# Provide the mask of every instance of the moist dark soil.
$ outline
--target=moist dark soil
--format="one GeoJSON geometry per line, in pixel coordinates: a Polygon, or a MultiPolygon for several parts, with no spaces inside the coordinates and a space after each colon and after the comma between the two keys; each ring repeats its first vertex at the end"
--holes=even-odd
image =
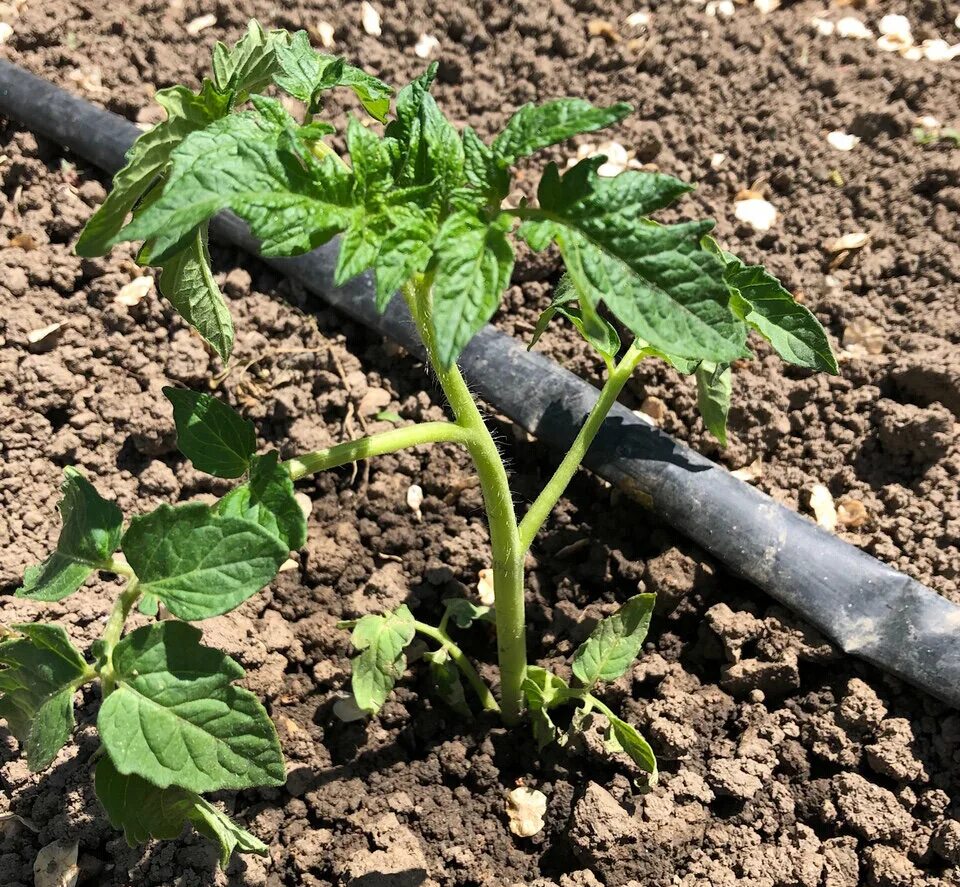
{"type": "MultiPolygon", "coordinates": [[[[416,664],[376,720],[343,725],[331,711],[348,682],[348,643],[335,621],[405,603],[429,619],[451,593],[472,593],[487,559],[487,535],[472,467],[457,449],[438,445],[331,472],[302,485],[313,503],[308,542],[292,570],[238,611],[203,624],[207,642],[223,646],[248,669],[247,686],[264,699],[280,731],[290,770],[285,788],[223,795],[216,799],[272,848],[270,858],[244,857],[219,874],[211,848],[195,835],[131,850],[105,820],[89,784],[97,695],[79,696],[77,739],[41,778],[30,777],[13,739],[0,727],[0,815],[0,842],[0,884],[30,885],[36,851],[58,837],[80,843],[80,885],[610,885],[900,887],[960,885],[960,714],[849,657],[594,477],[579,475],[529,557],[530,654],[558,669],[597,619],[640,588],[661,595],[648,646],[634,670],[609,689],[608,700],[645,731],[662,761],[661,785],[642,794],[627,760],[608,759],[591,739],[580,749],[539,753],[525,730],[508,732],[482,718],[469,723],[432,698],[416,664]],[[531,839],[507,830],[504,793],[522,782],[549,798],[545,829],[531,839]],[[426,491],[420,521],[405,504],[413,482],[426,491]]],[[[639,113],[610,136],[664,171],[702,183],[677,212],[712,215],[726,247],[770,266],[821,318],[837,341],[861,317],[880,327],[878,354],[848,347],[837,380],[786,369],[766,354],[739,369],[731,447],[720,452],[702,430],[689,384],[656,364],[641,369],[627,399],[657,413],[664,428],[735,469],[762,459],[761,488],[801,509],[814,482],[863,504],[867,520],[846,537],[955,600],[960,600],[957,414],[960,409],[960,236],[960,149],[916,144],[910,129],[921,114],[956,125],[960,67],[881,54],[872,42],[820,37],[807,23],[822,7],[801,2],[763,16],[750,6],[718,20],[696,5],[656,6],[646,31],[621,24],[631,10],[606,2],[556,2],[520,10],[491,2],[382,5],[383,34],[375,39],[359,27],[359,4],[124,4],[27,0],[1,9],[14,30],[4,55],[134,120],[153,122],[153,89],[203,76],[214,39],[234,40],[252,14],[269,26],[336,25],[337,50],[396,83],[423,67],[412,47],[423,31],[440,38],[438,99],[454,119],[492,134],[518,103],[565,94],[634,102],[639,113]],[[759,235],[733,219],[733,198],[750,184],[761,188],[782,214],[773,230],[759,235]],[[834,267],[825,242],[859,229],[872,234],[869,245],[834,267]],[[854,152],[838,153],[824,139],[835,128],[862,136],[854,152]],[[192,37],[184,24],[209,11],[218,23],[192,37]],[[589,35],[594,20],[609,21],[619,38],[589,35]]],[[[129,246],[97,261],[73,257],[71,244],[106,192],[101,174],[7,122],[0,129],[0,267],[0,502],[2,622],[55,619],[83,646],[99,636],[115,587],[100,579],[58,605],[13,599],[23,567],[43,557],[56,535],[55,505],[62,466],[76,463],[127,512],[224,491],[177,454],[163,384],[210,385],[257,422],[262,441],[290,455],[383,427],[384,409],[418,421],[442,416],[442,402],[423,366],[322,306],[249,256],[215,248],[215,265],[237,323],[236,362],[228,373],[154,294],[127,308],[114,299],[137,272],[129,246]],[[57,322],[59,332],[31,345],[27,334],[57,322]]],[[[556,261],[523,255],[497,324],[526,338],[558,275],[556,261]]],[[[542,447],[498,423],[520,503],[530,500],[552,464],[542,447]]],[[[917,35],[958,39],[945,2],[832,9],[831,17],[854,13],[873,27],[887,11],[907,14],[917,35]]],[[[544,349],[594,382],[599,369],[574,334],[559,327],[545,336],[544,349]]],[[[490,658],[491,640],[479,631],[464,640],[475,659],[490,658]]]]}

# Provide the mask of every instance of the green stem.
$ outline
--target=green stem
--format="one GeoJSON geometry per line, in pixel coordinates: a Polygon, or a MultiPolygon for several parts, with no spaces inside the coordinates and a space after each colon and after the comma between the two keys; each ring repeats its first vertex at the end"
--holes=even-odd
{"type": "Polygon", "coordinates": [[[463,428],[450,422],[440,421],[415,424],[372,435],[353,441],[348,441],[323,450],[308,453],[292,459],[285,463],[293,479],[298,480],[308,475],[358,461],[367,458],[386,454],[423,444],[441,442],[452,442],[467,443],[468,435],[463,428]]]}
{"type": "Polygon", "coordinates": [[[116,686],[115,673],[112,662],[112,653],[120,639],[127,619],[131,610],[141,594],[138,581],[134,579],[118,597],[109,615],[102,639],[104,646],[105,665],[101,671],[104,698],[110,694],[116,686]]]}
{"type": "Polygon", "coordinates": [[[498,655],[500,670],[502,720],[509,726],[519,721],[523,708],[522,684],[526,673],[526,645],[524,611],[524,550],[521,546],[508,476],[494,440],[456,364],[446,367],[438,360],[430,314],[430,277],[426,276],[417,283],[405,285],[403,292],[441,386],[460,427],[468,432],[467,446],[477,469],[487,515],[490,534],[496,608],[498,655]]]}
{"type": "Polygon", "coordinates": [[[479,675],[472,664],[456,643],[449,636],[444,630],[417,621],[414,626],[418,632],[440,643],[463,674],[479,697],[484,710],[499,712],[500,707],[488,687],[479,675]]]}
{"type": "Polygon", "coordinates": [[[520,543],[524,552],[529,548],[546,519],[554,508],[576,472],[603,423],[636,366],[645,354],[643,347],[633,343],[614,368],[603,387],[596,403],[588,415],[573,443],[553,475],[528,510],[519,526],[520,543]]]}

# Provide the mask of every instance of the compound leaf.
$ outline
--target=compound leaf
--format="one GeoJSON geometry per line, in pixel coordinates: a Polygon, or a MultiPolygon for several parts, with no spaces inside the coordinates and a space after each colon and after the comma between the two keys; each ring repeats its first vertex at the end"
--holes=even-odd
{"type": "Polygon", "coordinates": [[[162,391],[173,406],[179,448],[198,470],[223,478],[237,478],[248,470],[256,448],[255,428],[252,422],[241,417],[227,404],[209,394],[165,386],[162,391]]]}
{"type": "Polygon", "coordinates": [[[221,516],[239,518],[256,523],[281,540],[288,550],[295,550],[302,547],[306,540],[306,520],[296,499],[293,482],[288,471],[279,461],[279,454],[274,450],[262,456],[252,456],[249,481],[239,486],[223,497],[217,506],[217,511],[221,516]]]}
{"type": "Polygon", "coordinates": [[[620,338],[614,326],[595,311],[584,312],[581,308],[571,304],[579,299],[575,285],[569,275],[563,275],[556,288],[555,295],[549,306],[540,315],[527,350],[534,347],[553,318],[557,314],[567,319],[587,342],[608,362],[614,361],[621,347],[620,338]]]}
{"type": "Polygon", "coordinates": [[[647,741],[633,726],[617,717],[610,714],[606,714],[610,726],[605,738],[605,745],[607,750],[613,753],[625,752],[641,769],[649,774],[648,785],[654,786],[659,779],[656,757],[651,747],[647,741]]]}
{"type": "Polygon", "coordinates": [[[178,619],[201,620],[228,612],[268,584],[288,556],[289,548],[273,533],[250,520],[220,516],[201,502],[174,507],[164,504],[149,514],[133,518],[122,540],[123,552],[138,578],[143,593],[162,602],[178,619]]]}
{"type": "Polygon", "coordinates": [[[451,659],[447,650],[443,648],[436,651],[429,651],[423,654],[429,664],[431,676],[439,696],[451,709],[467,718],[473,717],[468,705],[460,676],[460,670],[451,659]]]}
{"type": "Polygon", "coordinates": [[[138,775],[161,789],[175,785],[196,793],[283,784],[285,777],[284,766],[276,731],[265,709],[251,692],[230,683],[244,675],[242,667],[222,652],[199,644],[201,631],[179,621],[165,621],[138,629],[119,641],[110,658],[117,687],[104,701],[98,716],[98,729],[114,767],[122,775],[138,775]]]}
{"type": "Polygon", "coordinates": [[[561,177],[556,165],[549,166],[539,186],[539,209],[526,209],[520,232],[534,250],[542,250],[556,240],[578,292],[582,310],[593,310],[603,300],[615,316],[638,337],[660,351],[679,357],[729,362],[745,353],[746,325],[730,308],[731,294],[723,278],[723,262],[701,245],[701,237],[713,226],[711,220],[659,226],[645,216],[666,206],[691,188],[673,177],[653,173],[625,172],[613,178],[599,178],[596,173],[598,158],[582,161],[561,177]]]}
{"type": "Polygon", "coordinates": [[[731,397],[732,381],[732,373],[729,365],[718,365],[705,361],[697,367],[696,374],[698,407],[706,427],[721,444],[725,446],[727,441],[726,429],[731,397]]]}
{"type": "Polygon", "coordinates": [[[352,688],[358,708],[374,714],[380,709],[407,664],[403,650],[414,639],[415,627],[413,616],[406,605],[400,605],[395,611],[382,615],[365,615],[355,623],[351,638],[353,646],[360,652],[352,661],[352,688]]]}
{"type": "Polygon", "coordinates": [[[77,591],[96,569],[109,569],[112,554],[119,545],[122,528],[122,514],[117,506],[101,497],[77,469],[68,466],[64,471],[65,479],[61,489],[63,495],[58,507],[64,524],[55,550],[42,564],[29,567],[25,572],[24,583],[16,596],[46,601],[58,601],[77,591]]]}
{"type": "Polygon", "coordinates": [[[431,317],[434,328],[438,360],[444,368],[452,365],[475,333],[480,330],[495,313],[502,293],[509,283],[514,263],[513,248],[506,237],[504,224],[500,220],[490,225],[468,211],[458,211],[448,216],[438,232],[434,258],[433,310],[431,317]]]}
{"type": "Polygon", "coordinates": [[[534,735],[540,749],[558,739],[559,731],[548,713],[550,708],[569,699],[569,687],[563,679],[538,666],[528,666],[522,686],[530,714],[534,735]]]}
{"type": "Polygon", "coordinates": [[[620,121],[632,111],[632,107],[625,103],[619,103],[607,108],[597,108],[587,101],[576,98],[559,98],[539,105],[527,104],[518,109],[510,119],[503,131],[493,142],[492,151],[502,166],[510,166],[522,157],[528,156],[541,149],[565,140],[575,135],[595,131],[620,121]]]}
{"type": "Polygon", "coordinates": [[[217,842],[220,848],[220,866],[225,869],[234,850],[265,855],[269,850],[264,844],[234,823],[229,817],[197,794],[174,784],[163,789],[134,774],[124,775],[117,770],[109,756],[105,754],[98,763],[95,773],[95,791],[113,826],[124,831],[125,838],[131,847],[151,839],[170,840],[178,838],[187,822],[192,822],[197,831],[217,842]]]}
{"type": "Polygon", "coordinates": [[[748,266],[735,257],[726,254],[730,260],[726,267],[725,278],[729,286],[735,293],[734,306],[748,325],[767,339],[782,358],[791,363],[814,370],[827,372],[835,375],[839,372],[837,362],[824,329],[810,310],[797,302],[781,283],[761,266],[748,266]]]}
{"type": "Polygon", "coordinates": [[[214,46],[213,57],[214,84],[219,91],[230,95],[235,102],[245,99],[249,93],[259,91],[269,84],[279,65],[277,53],[289,40],[287,32],[282,30],[265,31],[257,21],[251,20],[248,24],[246,34],[231,49],[220,41],[214,46]]]}
{"type": "Polygon", "coordinates": [[[6,719],[11,732],[25,748],[28,765],[32,773],[47,768],[69,738],[74,726],[73,696],[76,689],[92,675],[80,652],[73,646],[64,630],[60,626],[37,624],[17,624],[12,627],[19,635],[0,642],[0,662],[4,667],[0,672],[0,718],[6,719]]]}
{"type": "Polygon", "coordinates": [[[589,637],[575,652],[572,664],[573,673],[585,687],[591,687],[598,681],[614,681],[624,673],[637,656],[647,633],[656,596],[652,594],[639,594],[629,599],[611,616],[600,621],[589,637]]]}

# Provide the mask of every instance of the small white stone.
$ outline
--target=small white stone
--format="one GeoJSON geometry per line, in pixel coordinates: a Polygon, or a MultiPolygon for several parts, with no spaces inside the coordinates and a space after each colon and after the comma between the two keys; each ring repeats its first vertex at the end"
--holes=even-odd
{"type": "Polygon", "coordinates": [[[761,14],[766,15],[780,7],[780,0],[754,0],[754,6],[759,10],[761,14]]]}
{"type": "Polygon", "coordinates": [[[495,605],[495,592],[493,570],[489,568],[485,568],[480,570],[478,574],[477,591],[481,603],[485,606],[491,607],[495,605]]]}
{"type": "Polygon", "coordinates": [[[881,51],[890,52],[903,52],[912,46],[912,36],[903,37],[896,35],[883,35],[877,39],[877,46],[881,51]]]}
{"type": "Polygon", "coordinates": [[[712,170],[718,170],[726,161],[728,155],[718,152],[711,155],[710,166],[712,170]]]}
{"type": "Polygon", "coordinates": [[[143,275],[135,278],[120,289],[114,299],[114,301],[126,307],[132,307],[136,305],[152,291],[154,283],[154,278],[149,275],[143,275]]]}
{"type": "Polygon", "coordinates": [[[821,36],[829,36],[833,34],[835,30],[835,23],[825,18],[814,16],[816,17],[811,18],[810,23],[821,36]]]}
{"type": "Polygon", "coordinates": [[[878,29],[882,35],[898,37],[912,41],[912,30],[910,22],[905,16],[896,14],[889,14],[882,17],[878,25],[878,29]]]}
{"type": "Polygon", "coordinates": [[[652,18],[651,13],[647,11],[636,11],[628,16],[625,20],[626,25],[630,27],[640,28],[647,27],[650,25],[652,18]]]}
{"type": "Polygon", "coordinates": [[[942,126],[941,120],[931,115],[925,115],[917,119],[917,124],[927,130],[939,130],[942,126]]]}
{"type": "Polygon", "coordinates": [[[0,22],[0,45],[6,43],[13,34],[14,32],[13,28],[8,22],[0,22]]]}
{"type": "Polygon", "coordinates": [[[860,143],[860,138],[854,135],[841,131],[831,131],[827,136],[827,140],[829,145],[836,150],[847,152],[852,150],[856,145],[860,143]]]}
{"type": "Polygon", "coordinates": [[[436,37],[427,34],[423,34],[419,37],[414,49],[415,54],[420,58],[425,59],[429,58],[440,45],[439,41],[436,37]]]}
{"type": "Polygon", "coordinates": [[[324,48],[332,48],[335,43],[335,29],[333,25],[326,21],[321,21],[316,25],[315,30],[317,37],[324,48]]]}
{"type": "Polygon", "coordinates": [[[960,44],[949,45],[945,40],[939,39],[930,39],[924,40],[921,45],[925,58],[930,61],[937,62],[943,62],[951,60],[960,54],[960,44]]]}
{"type": "Polygon", "coordinates": [[[815,484],[811,490],[810,501],[810,506],[815,516],[818,525],[831,532],[835,531],[839,519],[833,497],[827,487],[821,484],[815,484]]]}
{"type": "Polygon", "coordinates": [[[196,18],[186,24],[185,29],[188,34],[192,36],[196,36],[204,30],[217,24],[217,17],[213,14],[207,14],[196,18]]]}
{"type": "Polygon", "coordinates": [[[924,50],[919,46],[910,46],[901,50],[902,57],[911,61],[918,61],[924,58],[924,50]]]}
{"type": "Polygon", "coordinates": [[[754,230],[762,232],[768,231],[776,222],[778,213],[775,207],[768,201],[762,198],[749,198],[735,202],[735,218],[751,226],[754,230]]]}
{"type": "Polygon", "coordinates": [[[374,36],[380,36],[382,33],[381,18],[378,12],[367,0],[363,0],[361,7],[361,23],[364,30],[367,34],[374,36]]]}
{"type": "Polygon", "coordinates": [[[408,488],[406,496],[406,503],[411,510],[418,521],[422,520],[421,506],[424,499],[424,494],[422,489],[418,484],[413,484],[408,488]]]}
{"type": "Polygon", "coordinates": [[[836,24],[836,32],[841,38],[856,39],[870,39],[873,35],[872,31],[861,21],[853,16],[847,16],[839,20],[836,24]]]}
{"type": "Polygon", "coordinates": [[[870,236],[867,232],[859,231],[842,235],[834,240],[829,246],[829,252],[836,253],[852,250],[861,249],[869,242],[870,236]]]}
{"type": "Polygon", "coordinates": [[[735,12],[735,8],[733,0],[710,0],[705,7],[705,12],[707,16],[729,18],[733,16],[735,12]]]}

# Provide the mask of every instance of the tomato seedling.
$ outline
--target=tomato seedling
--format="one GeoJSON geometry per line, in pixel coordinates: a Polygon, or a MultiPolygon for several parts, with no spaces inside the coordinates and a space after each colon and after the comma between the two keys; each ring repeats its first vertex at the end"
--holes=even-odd
{"type": "Polygon", "coordinates": [[[338,283],[372,270],[379,310],[399,291],[450,408],[450,420],[407,425],[280,462],[277,452],[257,454],[254,426],[211,395],[168,388],[181,449],[199,470],[242,481],[215,504],[164,505],[129,522],[74,469],[68,469],[61,509],[64,526],[56,552],[27,573],[21,596],[58,601],[78,589],[95,570],[110,572],[128,580],[88,661],[55,625],[16,625],[0,646],[0,712],[24,746],[31,769],[47,767],[70,736],[75,690],[98,679],[104,696],[97,719],[102,745],[95,786],[110,818],[133,841],[176,836],[186,821],[219,841],[225,863],[233,850],[263,852],[265,848],[201,797],[204,792],[283,783],[284,767],[275,731],[261,703],[233,683],[243,672],[228,656],[200,644],[201,631],[187,624],[230,611],[270,582],[290,552],[305,544],[306,524],[294,497],[294,482],[310,474],[416,445],[447,441],[463,446],[477,469],[488,520],[495,602],[491,608],[466,599],[448,600],[438,625],[422,621],[405,605],[342,624],[353,631],[353,698],[360,711],[375,715],[406,668],[405,650],[419,633],[431,646],[425,657],[440,697],[460,712],[469,712],[464,680],[483,707],[513,726],[527,713],[540,745],[573,737],[596,712],[606,721],[608,749],[627,754],[652,784],[658,772],[654,752],[639,732],[602,701],[602,685],[622,677],[639,653],[651,619],[654,596],[638,593],[597,626],[572,657],[569,680],[528,662],[524,613],[524,557],[640,360],[654,357],[695,378],[701,414],[709,431],[724,441],[733,362],[749,357],[748,332],[763,336],[784,359],[811,370],[838,371],[827,337],[815,317],[760,266],[748,266],[715,244],[710,220],[660,224],[649,217],[692,190],[690,185],[658,172],[629,171],[604,179],[600,157],[582,160],[567,170],[548,164],[534,198],[509,206],[514,166],[549,145],[617,123],[631,111],[625,103],[603,108],[569,97],[521,107],[489,144],[469,127],[457,132],[430,93],[436,65],[399,92],[391,115],[391,88],[342,59],[314,52],[305,33],[265,32],[254,22],[236,47],[216,46],[212,74],[197,93],[179,85],[156,94],[168,118],[136,140],[108,198],[88,223],[76,247],[81,256],[103,255],[121,241],[142,241],[139,262],[160,268],[160,292],[225,362],[230,357],[234,327],[210,269],[206,232],[210,217],[228,208],[246,221],[267,256],[299,255],[339,236],[338,283]],[[511,278],[517,238],[536,250],[558,249],[567,269],[532,338],[559,316],[573,325],[607,366],[607,381],[571,447],[539,495],[518,519],[504,461],[456,362],[464,347],[493,315],[511,278]],[[454,638],[477,621],[496,625],[499,686],[488,687],[454,638]],[[351,89],[371,121],[350,117],[342,157],[326,142],[334,128],[319,119],[329,89],[351,89]],[[123,634],[133,606],[153,616],[161,604],[172,617],[123,634]],[[305,106],[298,120],[267,89],[282,91],[305,106]],[[552,714],[560,705],[574,708],[563,730],[552,714]]]}

